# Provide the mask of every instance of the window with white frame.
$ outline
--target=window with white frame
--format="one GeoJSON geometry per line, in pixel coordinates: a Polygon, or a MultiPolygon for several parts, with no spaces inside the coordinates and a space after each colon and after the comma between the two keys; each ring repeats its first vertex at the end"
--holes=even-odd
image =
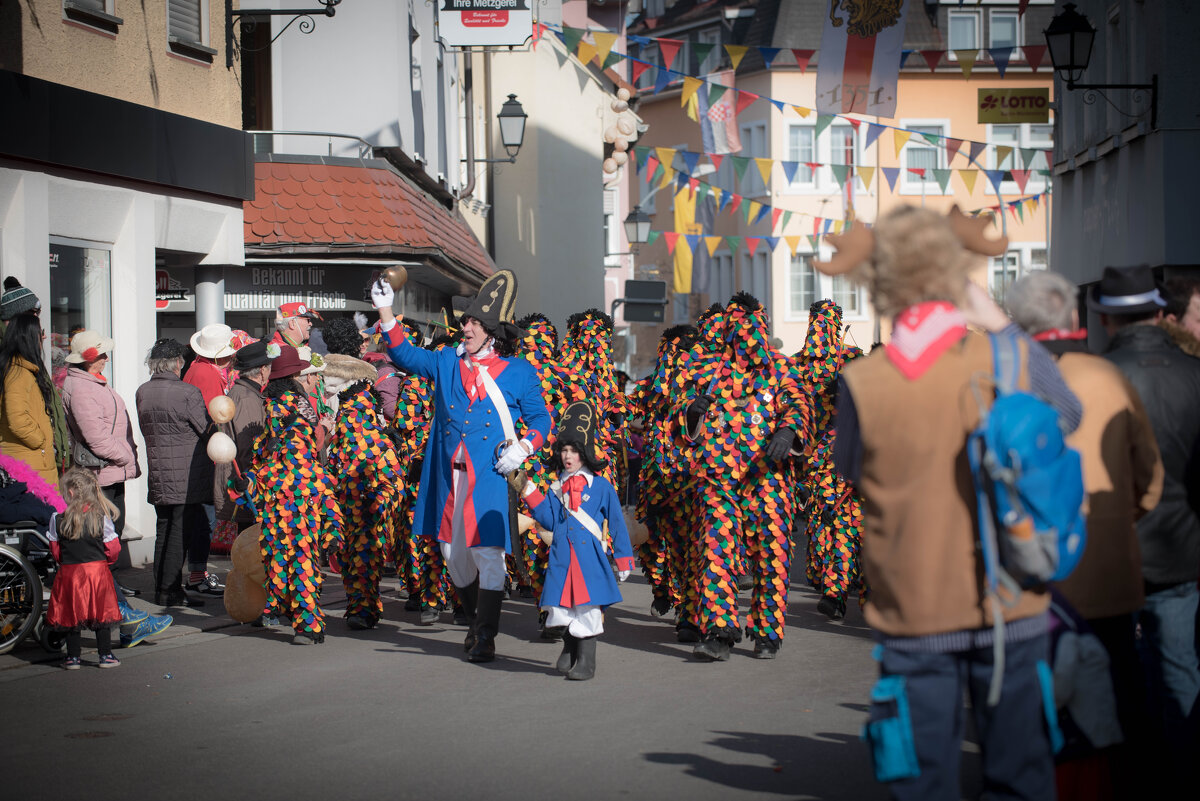
{"type": "Polygon", "coordinates": [[[999,304],[1003,304],[1007,290],[1017,279],[1020,270],[1021,252],[1016,250],[1010,250],[1002,256],[989,259],[989,286],[993,298],[999,304]]]}
{"type": "Polygon", "coordinates": [[[831,280],[831,297],[841,308],[845,317],[860,317],[863,312],[861,300],[861,288],[845,275],[834,275],[831,280]]]}
{"type": "Polygon", "coordinates": [[[800,125],[791,125],[788,129],[787,160],[799,163],[790,185],[794,187],[806,187],[810,188],[815,186],[815,175],[813,169],[807,163],[816,162],[815,130],[812,126],[800,125]]]}
{"type": "Polygon", "coordinates": [[[935,137],[948,137],[948,126],[944,124],[933,124],[927,123],[911,124],[901,121],[901,127],[913,132],[905,145],[903,153],[903,168],[901,172],[901,194],[941,194],[941,189],[933,172],[934,169],[943,169],[944,149],[930,142],[923,134],[929,134],[935,137]],[[924,171],[919,173],[912,170],[924,171]]]}
{"type": "Polygon", "coordinates": [[[999,159],[995,148],[989,148],[988,155],[989,168],[1005,171],[1000,190],[1004,194],[1015,194],[1021,191],[1010,171],[1024,169],[1031,170],[1024,192],[1042,191],[1046,184],[1046,177],[1039,174],[1039,170],[1047,169],[1045,152],[1053,147],[1053,126],[1046,124],[1025,124],[990,125],[988,133],[989,144],[1011,147],[1012,151],[1004,154],[1004,158],[999,159]],[[1028,161],[1021,149],[1038,151],[1028,161]]]}
{"type": "Polygon", "coordinates": [[[617,218],[617,212],[619,205],[618,188],[605,189],[603,195],[603,233],[605,245],[605,264],[610,265],[620,264],[620,256],[610,255],[616,254],[629,249],[621,247],[620,240],[622,233],[622,224],[617,218]]]}
{"type": "Polygon", "coordinates": [[[1022,26],[1020,17],[1017,11],[1003,10],[991,10],[989,14],[988,27],[988,47],[992,48],[1013,47],[1015,55],[1016,48],[1022,46],[1022,26]]]}
{"type": "Polygon", "coordinates": [[[115,15],[115,0],[63,0],[62,5],[64,18],[91,28],[115,35],[124,21],[115,15]]]}
{"type": "Polygon", "coordinates": [[[761,196],[767,193],[767,187],[754,159],[768,157],[767,134],[767,126],[765,122],[743,124],[740,131],[742,150],[738,155],[751,159],[742,177],[739,187],[739,193],[746,197],[752,198],[761,196]]]}
{"type": "Polygon", "coordinates": [[[713,45],[709,53],[695,65],[695,70],[692,75],[706,75],[720,68],[724,51],[721,45],[721,28],[715,27],[699,30],[696,35],[696,41],[701,44],[709,44],[713,45]]]}
{"type": "Polygon", "coordinates": [[[715,253],[712,259],[712,277],[710,287],[710,302],[726,304],[735,292],[735,280],[733,254],[726,250],[715,253]]]}
{"type": "Polygon", "coordinates": [[[789,267],[789,302],[788,307],[789,315],[797,317],[807,315],[810,308],[817,298],[817,280],[816,273],[812,265],[812,254],[797,253],[791,260],[789,267]]]}
{"type": "MultiPolygon", "coordinates": [[[[948,14],[948,22],[947,49],[951,51],[977,49],[981,47],[981,14],[976,10],[950,10],[948,14]]],[[[948,52],[947,57],[953,61],[956,57],[954,52],[948,52]]]]}
{"type": "MultiPolygon", "coordinates": [[[[830,141],[830,150],[829,163],[835,165],[845,165],[854,166],[859,163],[856,132],[853,126],[837,124],[829,127],[830,141]]],[[[830,180],[832,185],[837,186],[836,178],[830,169],[830,180]]],[[[852,170],[848,180],[853,180],[852,170]]]]}
{"type": "Polygon", "coordinates": [[[1032,271],[1041,270],[1045,270],[1049,268],[1048,261],[1048,250],[1044,247],[1034,247],[1030,249],[1030,258],[1029,269],[1032,271]]]}
{"type": "Polygon", "coordinates": [[[209,46],[209,0],[167,0],[168,44],[172,51],[189,57],[211,62],[217,51],[209,46]]]}

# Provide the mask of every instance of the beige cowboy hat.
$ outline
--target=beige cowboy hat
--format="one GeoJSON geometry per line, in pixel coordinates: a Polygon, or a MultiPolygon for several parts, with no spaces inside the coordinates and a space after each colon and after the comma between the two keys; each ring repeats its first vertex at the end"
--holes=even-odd
{"type": "Polygon", "coordinates": [[[307,375],[324,372],[326,368],[325,358],[320,354],[313,352],[311,348],[307,346],[302,346],[297,349],[297,354],[301,362],[306,366],[300,371],[300,375],[307,375]]]}
{"type": "Polygon", "coordinates": [[[193,334],[190,339],[190,344],[193,350],[197,355],[210,359],[216,359],[233,356],[236,351],[233,341],[233,331],[229,326],[222,324],[211,324],[205,326],[199,331],[193,334]]]}
{"type": "Polygon", "coordinates": [[[74,364],[88,363],[94,361],[104,354],[110,353],[114,344],[112,339],[105,337],[94,331],[88,330],[78,331],[71,340],[71,353],[64,358],[66,362],[74,364]]]}

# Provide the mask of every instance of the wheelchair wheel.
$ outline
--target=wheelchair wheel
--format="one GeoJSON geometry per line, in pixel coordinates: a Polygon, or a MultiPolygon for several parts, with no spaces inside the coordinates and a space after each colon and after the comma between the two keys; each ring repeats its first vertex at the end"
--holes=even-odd
{"type": "Polygon", "coordinates": [[[43,649],[49,654],[61,654],[65,648],[66,640],[65,632],[56,631],[46,625],[44,614],[38,618],[34,628],[34,635],[43,649]]]}
{"type": "Polygon", "coordinates": [[[0,654],[7,653],[32,632],[41,618],[43,592],[41,583],[34,568],[14,548],[0,544],[0,654]]]}

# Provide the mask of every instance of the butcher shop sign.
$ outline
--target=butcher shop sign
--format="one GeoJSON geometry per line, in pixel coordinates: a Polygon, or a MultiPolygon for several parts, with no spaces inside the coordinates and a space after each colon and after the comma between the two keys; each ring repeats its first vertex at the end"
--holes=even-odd
{"type": "Polygon", "coordinates": [[[440,0],[438,7],[439,35],[449,47],[523,46],[532,35],[533,27],[532,11],[527,0],[440,0]]]}

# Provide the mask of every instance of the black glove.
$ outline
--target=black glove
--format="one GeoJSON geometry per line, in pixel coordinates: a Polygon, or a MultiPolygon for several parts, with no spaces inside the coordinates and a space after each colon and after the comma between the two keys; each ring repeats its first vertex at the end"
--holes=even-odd
{"type": "Polygon", "coordinates": [[[688,428],[693,430],[700,420],[705,414],[711,405],[715,402],[715,398],[709,395],[703,395],[690,404],[686,412],[688,428]]]}
{"type": "Polygon", "coordinates": [[[235,474],[230,479],[230,483],[239,495],[245,495],[248,489],[248,481],[245,477],[235,474]]]}
{"type": "Polygon", "coordinates": [[[765,454],[771,462],[778,463],[787,457],[795,441],[795,433],[789,428],[784,427],[776,430],[765,449],[765,454]]]}

